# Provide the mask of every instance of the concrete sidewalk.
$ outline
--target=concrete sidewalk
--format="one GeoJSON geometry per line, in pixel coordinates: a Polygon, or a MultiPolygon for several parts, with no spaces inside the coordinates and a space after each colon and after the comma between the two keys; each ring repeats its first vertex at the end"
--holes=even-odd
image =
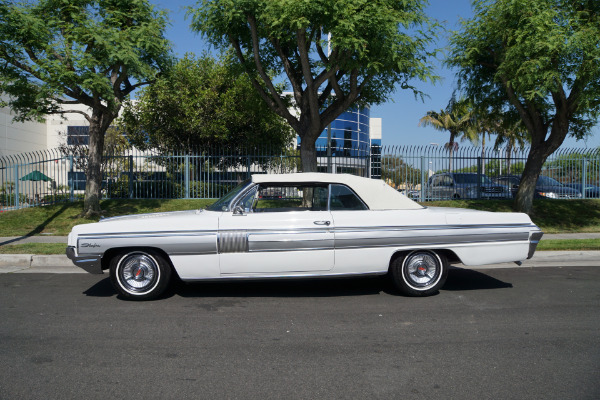
{"type": "MultiPolygon", "coordinates": [[[[543,251],[535,253],[533,259],[524,261],[520,267],[513,263],[505,263],[480,266],[465,266],[457,263],[456,267],[471,269],[478,269],[483,270],[490,269],[513,268],[558,267],[596,266],[600,266],[600,251],[543,251]]],[[[71,261],[64,255],[43,255],[15,254],[13,255],[0,255],[0,273],[86,273],[85,271],[73,265],[71,261]]]]}

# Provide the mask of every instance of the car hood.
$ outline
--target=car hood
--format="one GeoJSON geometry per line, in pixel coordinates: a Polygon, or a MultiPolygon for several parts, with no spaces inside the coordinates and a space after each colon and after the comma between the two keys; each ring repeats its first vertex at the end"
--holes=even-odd
{"type": "Polygon", "coordinates": [[[74,227],[69,235],[69,245],[74,245],[75,239],[78,235],[106,235],[140,233],[150,234],[161,232],[193,232],[209,230],[213,231],[217,229],[218,225],[218,218],[221,214],[221,212],[208,211],[204,210],[192,210],[188,211],[180,211],[133,215],[129,215],[109,218],[104,219],[99,222],[79,225],[74,227]]]}
{"type": "Polygon", "coordinates": [[[167,218],[171,218],[188,217],[193,215],[197,215],[201,214],[204,210],[187,210],[183,211],[162,212],[158,213],[150,213],[130,215],[119,216],[100,219],[99,223],[102,223],[118,221],[128,221],[142,219],[154,219],[154,220],[167,218]]]}

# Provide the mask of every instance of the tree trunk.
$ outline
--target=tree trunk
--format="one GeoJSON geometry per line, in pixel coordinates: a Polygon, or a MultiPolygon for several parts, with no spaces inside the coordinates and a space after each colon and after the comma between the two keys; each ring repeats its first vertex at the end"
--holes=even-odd
{"type": "Polygon", "coordinates": [[[517,211],[523,212],[531,215],[533,208],[533,200],[535,193],[536,182],[545,161],[547,157],[544,156],[544,152],[540,149],[531,149],[527,159],[516,196],[514,206],[517,211]]]}
{"type": "Polygon", "coordinates": [[[300,155],[301,161],[301,166],[302,172],[317,172],[317,156],[316,151],[315,140],[311,140],[307,137],[303,138],[301,137],[300,155]]]}
{"type": "Polygon", "coordinates": [[[99,205],[102,180],[102,171],[101,169],[105,135],[107,129],[114,118],[103,112],[93,110],[89,128],[89,145],[88,162],[86,170],[86,185],[84,201],[84,208],[80,216],[86,218],[91,218],[99,216],[101,212],[100,203],[99,205]]]}
{"type": "Polygon", "coordinates": [[[544,140],[546,133],[546,127],[540,127],[538,131],[530,132],[532,139],[532,146],[529,153],[517,194],[515,200],[514,206],[517,211],[524,212],[531,215],[533,208],[533,200],[535,192],[536,181],[547,158],[558,149],[563,142],[568,132],[569,126],[569,120],[564,112],[557,112],[552,124],[550,136],[547,140],[544,140]]]}

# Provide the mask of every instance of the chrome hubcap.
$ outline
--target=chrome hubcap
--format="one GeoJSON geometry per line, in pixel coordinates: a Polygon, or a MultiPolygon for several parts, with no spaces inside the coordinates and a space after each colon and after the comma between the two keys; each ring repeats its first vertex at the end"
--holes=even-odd
{"type": "Polygon", "coordinates": [[[434,255],[428,252],[420,252],[409,255],[405,261],[404,266],[405,275],[410,284],[417,287],[425,287],[436,281],[439,275],[440,271],[438,262],[434,255]]]}
{"type": "Polygon", "coordinates": [[[140,292],[150,288],[156,281],[159,273],[156,261],[151,257],[143,253],[134,253],[125,257],[121,262],[122,266],[119,271],[120,279],[123,284],[129,291],[140,292]]]}

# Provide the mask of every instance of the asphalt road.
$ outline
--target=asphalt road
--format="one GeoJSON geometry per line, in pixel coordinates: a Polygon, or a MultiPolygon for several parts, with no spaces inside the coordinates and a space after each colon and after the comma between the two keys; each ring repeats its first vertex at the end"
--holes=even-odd
{"type": "Polygon", "coordinates": [[[357,399],[361,398],[432,399],[600,399],[600,267],[570,267],[566,268],[519,268],[478,271],[451,269],[448,282],[441,294],[427,298],[408,298],[395,295],[384,280],[377,278],[338,280],[179,284],[163,299],[151,302],[130,302],[118,299],[106,275],[70,274],[0,274],[0,399],[222,399],[357,399]]]}

